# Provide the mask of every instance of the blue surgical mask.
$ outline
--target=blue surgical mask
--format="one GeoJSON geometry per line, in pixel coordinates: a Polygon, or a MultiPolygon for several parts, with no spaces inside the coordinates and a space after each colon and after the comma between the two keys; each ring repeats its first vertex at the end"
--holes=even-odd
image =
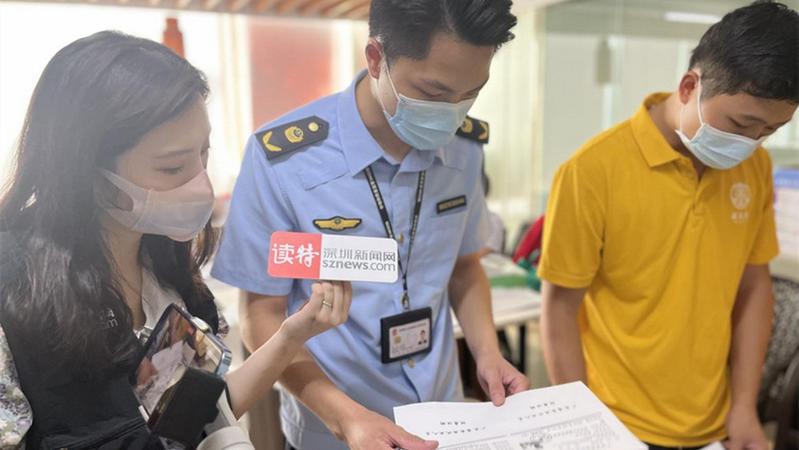
{"type": "Polygon", "coordinates": [[[685,146],[700,162],[709,167],[722,170],[730,169],[740,164],[751,156],[766,138],[764,137],[758,140],[716,129],[704,121],[701,106],[701,81],[698,87],[699,91],[697,101],[698,114],[701,126],[692,139],[688,138],[682,130],[684,104],[680,113],[680,129],[675,131],[685,146]]]}
{"type": "Polygon", "coordinates": [[[378,98],[384,113],[392,129],[399,138],[409,145],[420,150],[435,150],[449,143],[463,123],[476,98],[469,99],[458,103],[435,102],[413,99],[398,93],[391,77],[388,67],[386,65],[386,72],[393,92],[397,100],[397,107],[394,115],[389,115],[379,95],[378,98]]]}

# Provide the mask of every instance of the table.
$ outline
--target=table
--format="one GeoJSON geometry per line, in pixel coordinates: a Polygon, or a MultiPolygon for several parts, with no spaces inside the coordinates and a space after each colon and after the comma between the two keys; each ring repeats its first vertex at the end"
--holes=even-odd
{"type": "MultiPolygon", "coordinates": [[[[492,305],[495,327],[498,331],[510,326],[521,326],[540,318],[541,308],[541,298],[539,293],[527,288],[507,288],[501,287],[491,289],[492,299],[492,305]]],[[[463,335],[461,327],[453,313],[455,337],[461,339],[463,335]]]]}
{"type": "MultiPolygon", "coordinates": [[[[540,318],[541,310],[541,299],[540,294],[528,288],[517,287],[513,288],[497,287],[492,287],[492,305],[494,320],[494,325],[501,343],[506,340],[504,330],[510,327],[516,327],[518,331],[518,353],[512,362],[520,372],[526,373],[527,365],[527,327],[530,322],[536,321],[540,318]]],[[[467,347],[463,342],[459,342],[459,349],[465,381],[471,380],[476,382],[476,364],[467,347]]],[[[463,339],[463,332],[453,313],[455,338],[463,339]]],[[[479,391],[472,394],[480,398],[479,391]]]]}
{"type": "MultiPolygon", "coordinates": [[[[521,372],[526,373],[527,353],[527,325],[531,322],[536,321],[540,318],[541,310],[541,299],[540,294],[527,287],[528,272],[517,265],[506,255],[494,253],[481,257],[481,263],[491,283],[492,306],[494,323],[501,345],[507,348],[507,353],[512,359],[512,351],[506,337],[505,330],[510,327],[518,328],[518,355],[513,362],[521,372]]],[[[467,351],[462,351],[461,355],[464,360],[464,366],[472,363],[471,358],[467,351]]],[[[463,335],[461,327],[455,318],[455,336],[460,339],[463,335]]],[[[463,343],[458,346],[463,347],[463,343]]]]}

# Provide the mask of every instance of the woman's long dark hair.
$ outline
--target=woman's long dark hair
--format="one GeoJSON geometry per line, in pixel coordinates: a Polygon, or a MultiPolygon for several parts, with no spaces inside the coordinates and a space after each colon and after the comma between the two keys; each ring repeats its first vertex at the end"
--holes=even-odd
{"type": "MultiPolygon", "coordinates": [[[[138,349],[132,331],[132,316],[113,277],[112,264],[101,226],[102,209],[94,190],[99,168],[114,170],[117,157],[136,145],[145,134],[180,115],[209,94],[205,75],[161,44],[107,30],[76,41],[59,51],[46,66],[33,94],[18,144],[14,174],[0,203],[0,229],[13,236],[18,252],[3,254],[0,258],[16,258],[20,275],[1,281],[0,306],[4,325],[26,334],[26,341],[38,343],[64,367],[80,368],[96,373],[130,359],[138,349]],[[119,325],[111,328],[104,326],[111,310],[119,325]]],[[[207,310],[214,302],[198,271],[214,250],[215,236],[209,224],[195,243],[180,243],[162,236],[144,235],[138,256],[142,263],[148,262],[159,283],[177,290],[191,309],[207,310]]]]}

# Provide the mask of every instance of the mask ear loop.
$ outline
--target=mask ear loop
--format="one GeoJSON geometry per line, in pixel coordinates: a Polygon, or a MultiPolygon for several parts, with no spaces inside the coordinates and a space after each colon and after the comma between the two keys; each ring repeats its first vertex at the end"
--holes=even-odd
{"type": "Polygon", "coordinates": [[[377,98],[383,111],[383,112],[387,119],[391,119],[396,115],[399,108],[399,103],[401,100],[398,94],[394,85],[393,80],[391,76],[387,59],[384,52],[383,63],[385,70],[387,76],[394,95],[396,99],[397,103],[397,108],[394,115],[390,115],[379,92],[377,94],[377,98]]]}
{"type": "Polygon", "coordinates": [[[390,72],[389,64],[386,56],[385,59],[385,63],[386,73],[391,87],[396,99],[399,101],[400,100],[400,96],[397,91],[390,72]]]}
{"type": "Polygon", "coordinates": [[[679,128],[679,132],[684,135],[683,124],[683,118],[684,114],[685,104],[681,104],[681,108],[679,113],[678,116],[679,128]]]}
{"type": "MultiPolygon", "coordinates": [[[[700,121],[700,128],[696,132],[693,138],[688,139],[691,140],[696,137],[696,136],[705,124],[703,117],[701,106],[702,85],[701,84],[701,73],[699,76],[699,80],[697,84],[698,93],[697,94],[697,105],[698,117],[700,121]]],[[[678,120],[679,124],[679,130],[683,135],[687,137],[684,132],[683,123],[684,125],[684,116],[685,104],[682,104],[681,107],[678,120]]]]}
{"type": "Polygon", "coordinates": [[[701,79],[701,75],[700,73],[697,85],[698,92],[697,95],[697,103],[698,117],[700,121],[700,126],[704,127],[705,123],[703,116],[701,105],[703,91],[701,79]]]}
{"type": "Polygon", "coordinates": [[[127,195],[121,189],[108,179],[103,172],[102,168],[99,172],[98,170],[99,175],[95,181],[94,186],[94,193],[97,204],[101,208],[108,209],[112,208],[114,209],[125,210],[118,204],[117,200],[121,194],[127,195]]]}
{"type": "Polygon", "coordinates": [[[114,189],[108,190],[109,194],[106,195],[100,194],[99,198],[103,201],[107,202],[107,206],[119,210],[128,212],[133,211],[135,203],[131,194],[128,193],[116,183],[127,183],[135,187],[140,188],[122,177],[113,172],[104,169],[100,169],[100,172],[103,182],[114,189]],[[126,208],[118,204],[119,195],[125,196],[131,208],[126,208]],[[110,192],[114,193],[113,198],[109,198],[110,192]],[[115,177],[120,181],[114,182],[115,177]]]}

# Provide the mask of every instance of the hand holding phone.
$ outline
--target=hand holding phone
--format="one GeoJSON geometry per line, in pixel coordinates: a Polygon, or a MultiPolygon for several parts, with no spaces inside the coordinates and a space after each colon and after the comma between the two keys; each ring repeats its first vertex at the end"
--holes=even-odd
{"type": "Polygon", "coordinates": [[[192,316],[182,308],[173,304],[166,309],[146,343],[140,363],[133,380],[134,392],[148,417],[148,421],[151,431],[161,436],[193,446],[200,435],[204,426],[215,418],[218,413],[216,404],[226,385],[223,376],[228,371],[232,353],[204,322],[192,316]]]}

